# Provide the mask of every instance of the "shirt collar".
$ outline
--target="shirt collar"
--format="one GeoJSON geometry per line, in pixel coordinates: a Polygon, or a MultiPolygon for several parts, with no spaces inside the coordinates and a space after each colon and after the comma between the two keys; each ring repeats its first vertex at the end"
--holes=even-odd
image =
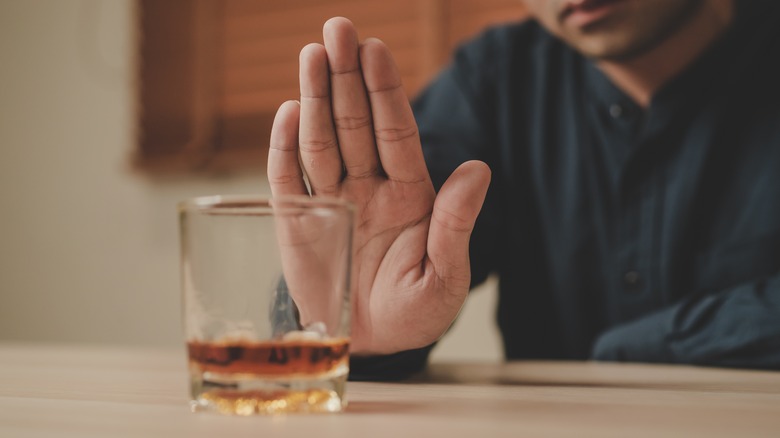
{"type": "Polygon", "coordinates": [[[642,114],[643,109],[626,94],[611,82],[607,76],[590,60],[586,59],[584,63],[584,78],[587,89],[586,94],[588,98],[587,101],[590,105],[595,107],[598,111],[615,119],[623,119],[630,115],[642,114]]]}

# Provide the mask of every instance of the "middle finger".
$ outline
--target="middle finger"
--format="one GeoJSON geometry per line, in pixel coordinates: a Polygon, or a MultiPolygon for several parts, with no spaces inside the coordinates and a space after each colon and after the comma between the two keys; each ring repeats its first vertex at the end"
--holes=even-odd
{"type": "Polygon", "coordinates": [[[352,23],[347,18],[337,17],[327,21],[323,28],[324,43],[327,53],[331,76],[332,111],[342,159],[344,163],[347,178],[361,178],[375,176],[379,170],[379,160],[375,142],[370,105],[359,61],[359,46],[357,33],[352,23]]]}

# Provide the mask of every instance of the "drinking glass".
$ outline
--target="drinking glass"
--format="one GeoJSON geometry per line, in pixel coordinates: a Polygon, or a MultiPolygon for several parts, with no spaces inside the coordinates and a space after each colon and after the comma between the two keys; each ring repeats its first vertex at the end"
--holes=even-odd
{"type": "Polygon", "coordinates": [[[344,201],[314,197],[279,197],[270,199],[248,196],[213,196],[192,199],[179,204],[184,325],[188,351],[192,409],[240,415],[297,412],[339,412],[346,406],[345,388],[348,371],[350,315],[350,276],[354,214],[352,205],[344,201]]]}

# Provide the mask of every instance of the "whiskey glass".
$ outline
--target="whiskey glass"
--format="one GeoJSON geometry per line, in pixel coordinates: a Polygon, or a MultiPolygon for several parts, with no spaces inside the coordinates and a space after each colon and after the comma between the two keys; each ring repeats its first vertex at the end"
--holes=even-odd
{"type": "Polygon", "coordinates": [[[250,196],[211,196],[192,199],[179,204],[183,320],[188,352],[192,410],[238,415],[270,414],[296,412],[339,412],[346,406],[345,389],[348,372],[350,316],[350,284],[354,211],[352,204],[336,199],[300,196],[269,198],[250,196]]]}

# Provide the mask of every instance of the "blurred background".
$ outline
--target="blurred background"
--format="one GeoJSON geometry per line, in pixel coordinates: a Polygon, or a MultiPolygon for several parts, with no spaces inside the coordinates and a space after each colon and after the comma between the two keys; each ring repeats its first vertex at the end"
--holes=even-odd
{"type": "MultiPolygon", "coordinates": [[[[487,25],[524,16],[518,0],[401,0],[394,2],[371,0],[0,0],[0,336],[0,340],[164,346],[182,346],[176,202],[192,196],[233,193],[269,193],[264,171],[268,129],[275,109],[283,100],[297,97],[297,52],[306,42],[317,41],[323,19],[342,14],[356,21],[362,37],[377,36],[385,40],[397,57],[410,98],[440,69],[458,43],[487,25]]],[[[434,352],[432,360],[497,361],[502,355],[495,321],[495,280],[471,294],[458,321],[434,352]]]]}

